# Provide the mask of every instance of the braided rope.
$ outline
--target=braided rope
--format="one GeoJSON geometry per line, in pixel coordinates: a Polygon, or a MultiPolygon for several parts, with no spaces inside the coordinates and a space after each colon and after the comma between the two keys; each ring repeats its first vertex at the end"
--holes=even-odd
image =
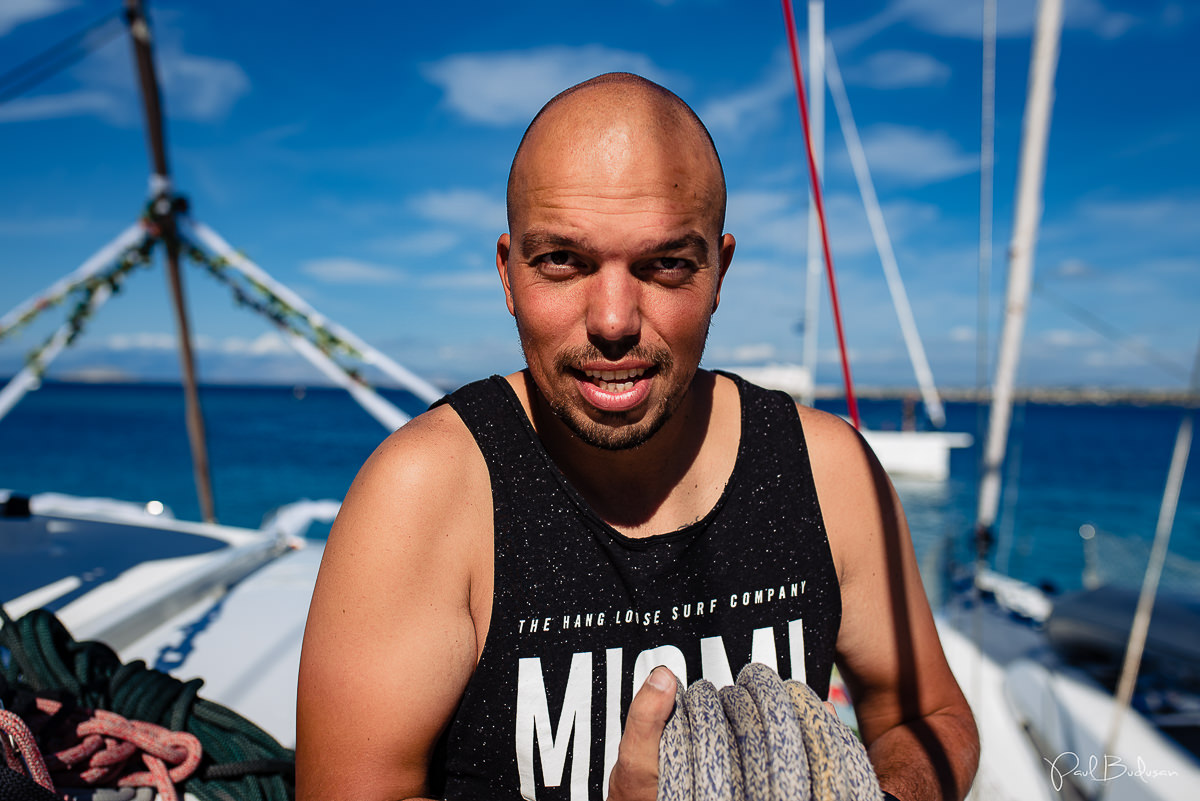
{"type": "Polygon", "coordinates": [[[11,744],[14,753],[10,753],[8,745],[0,741],[0,749],[4,754],[5,766],[19,772],[23,766],[30,778],[43,788],[53,791],[54,787],[40,751],[32,734],[22,719],[10,711],[0,709],[0,731],[11,744]]]}
{"type": "MultiPolygon", "coordinates": [[[[46,753],[46,765],[58,785],[90,785],[115,783],[120,787],[155,786],[161,801],[178,801],[176,786],[194,774],[202,758],[201,742],[193,735],[183,731],[176,732],[152,723],[129,719],[109,711],[80,709],[75,712],[67,727],[69,732],[63,739],[70,744],[52,753],[46,753]],[[139,772],[126,772],[126,764],[132,756],[140,753],[147,770],[139,772]]],[[[37,710],[52,718],[65,708],[63,703],[39,696],[36,700],[37,710]]]]}
{"type": "MultiPolygon", "coordinates": [[[[246,801],[283,801],[294,797],[294,752],[283,747],[266,732],[233,711],[197,695],[203,681],[195,679],[187,683],[147,667],[141,660],[123,664],[113,650],[98,642],[76,642],[53,614],[37,609],[15,622],[0,608],[0,650],[8,649],[7,657],[0,659],[0,696],[7,702],[18,693],[54,694],[73,706],[110,711],[130,720],[144,721],[197,738],[204,752],[183,783],[183,790],[203,801],[226,801],[234,797],[246,801]]],[[[160,782],[171,782],[171,771],[161,763],[148,765],[150,774],[160,782]]]]}
{"type": "Polygon", "coordinates": [[[883,796],[863,745],[807,685],[797,681],[784,682],[774,670],[754,662],[741,670],[736,684],[717,691],[709,681],[701,680],[685,690],[678,686],[675,712],[667,722],[660,744],[658,801],[879,801],[883,796]]]}

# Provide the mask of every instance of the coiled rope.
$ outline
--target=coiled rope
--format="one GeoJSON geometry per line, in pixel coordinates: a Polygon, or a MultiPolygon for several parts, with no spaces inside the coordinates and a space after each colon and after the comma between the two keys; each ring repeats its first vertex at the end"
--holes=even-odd
{"type": "Polygon", "coordinates": [[[784,682],[773,669],[754,662],[742,669],[735,684],[718,690],[705,679],[685,689],[677,682],[676,710],[668,721],[660,743],[658,800],[665,801],[877,801],[884,797],[863,745],[806,684],[792,680],[784,682]]]}
{"type": "Polygon", "coordinates": [[[99,642],[76,642],[53,614],[37,609],[14,622],[0,606],[0,645],[9,650],[9,658],[0,658],[0,699],[8,707],[19,694],[52,695],[72,709],[106,710],[131,721],[143,721],[176,732],[186,732],[198,739],[204,752],[197,768],[181,787],[202,801],[286,801],[294,797],[294,754],[259,727],[225,707],[197,696],[203,680],[181,681],[168,674],[148,668],[141,660],[123,664],[112,649],[99,642]]]}

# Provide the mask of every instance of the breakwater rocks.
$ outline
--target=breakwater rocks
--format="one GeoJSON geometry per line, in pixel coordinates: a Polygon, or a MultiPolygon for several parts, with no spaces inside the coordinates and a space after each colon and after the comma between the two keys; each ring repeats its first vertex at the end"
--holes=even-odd
{"type": "MultiPolygon", "coordinates": [[[[1185,408],[1200,408],[1200,397],[1185,390],[1161,389],[1078,387],[1029,387],[1016,389],[1015,396],[1016,401],[1056,405],[1115,405],[1170,406],[1185,408]]],[[[854,387],[859,398],[878,400],[919,400],[919,394],[909,387],[854,387]]],[[[990,390],[979,391],[974,388],[951,388],[939,388],[939,394],[944,402],[990,402],[990,390]]],[[[818,386],[815,393],[817,398],[827,399],[843,397],[841,386],[818,386]]]]}

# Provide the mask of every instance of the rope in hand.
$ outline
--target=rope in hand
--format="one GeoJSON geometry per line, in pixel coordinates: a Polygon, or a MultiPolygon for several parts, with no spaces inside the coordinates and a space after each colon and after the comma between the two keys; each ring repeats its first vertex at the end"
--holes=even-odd
{"type": "Polygon", "coordinates": [[[793,680],[783,681],[776,672],[762,664],[750,663],[741,671],[735,684],[718,690],[705,679],[685,689],[677,682],[676,706],[660,740],[658,800],[664,801],[878,801],[884,797],[863,745],[806,684],[793,680]]]}

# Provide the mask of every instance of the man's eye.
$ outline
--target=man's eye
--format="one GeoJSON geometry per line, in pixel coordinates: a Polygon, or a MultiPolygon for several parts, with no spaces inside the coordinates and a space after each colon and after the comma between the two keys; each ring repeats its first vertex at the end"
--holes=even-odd
{"type": "Polygon", "coordinates": [[[693,263],[687,259],[678,257],[659,257],[652,262],[652,266],[657,272],[676,273],[691,272],[693,269],[693,263]]]}
{"type": "Polygon", "coordinates": [[[571,251],[561,250],[542,254],[532,259],[532,263],[538,265],[560,267],[569,267],[578,265],[578,259],[571,251]]]}

